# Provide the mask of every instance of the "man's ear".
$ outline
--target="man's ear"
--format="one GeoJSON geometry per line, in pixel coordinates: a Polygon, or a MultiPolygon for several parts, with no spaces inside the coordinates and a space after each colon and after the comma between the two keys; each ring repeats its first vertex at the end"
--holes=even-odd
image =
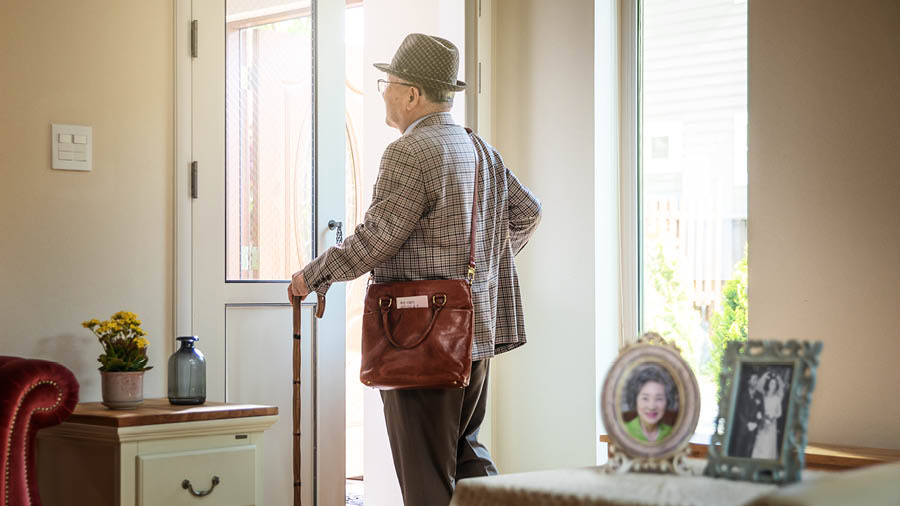
{"type": "Polygon", "coordinates": [[[418,89],[414,87],[410,87],[409,92],[408,98],[407,109],[411,109],[417,104],[420,99],[421,101],[421,96],[418,89]]]}

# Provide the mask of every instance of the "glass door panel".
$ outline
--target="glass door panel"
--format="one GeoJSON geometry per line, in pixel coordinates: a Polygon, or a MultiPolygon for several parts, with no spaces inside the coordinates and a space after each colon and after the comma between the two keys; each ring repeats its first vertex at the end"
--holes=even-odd
{"type": "Polygon", "coordinates": [[[312,22],[309,4],[243,0],[239,2],[227,2],[226,25],[226,279],[231,280],[286,280],[312,258],[313,239],[312,111],[312,22]]]}

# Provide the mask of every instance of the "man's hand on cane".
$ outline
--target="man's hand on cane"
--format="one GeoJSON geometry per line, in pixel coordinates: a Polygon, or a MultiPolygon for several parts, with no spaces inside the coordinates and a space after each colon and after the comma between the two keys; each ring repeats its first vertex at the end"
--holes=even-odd
{"type": "Polygon", "coordinates": [[[310,293],[310,291],[305,281],[301,271],[297,271],[292,276],[292,280],[288,287],[288,296],[289,302],[293,303],[293,297],[299,297],[301,301],[310,293]]]}
{"type": "MultiPolygon", "coordinates": [[[[294,297],[299,297],[299,301],[302,301],[307,295],[311,293],[306,283],[301,271],[297,271],[292,276],[292,280],[288,287],[288,298],[290,303],[294,305],[294,297]]],[[[325,298],[322,294],[317,294],[317,303],[315,316],[318,318],[322,318],[325,310],[325,298]]]]}

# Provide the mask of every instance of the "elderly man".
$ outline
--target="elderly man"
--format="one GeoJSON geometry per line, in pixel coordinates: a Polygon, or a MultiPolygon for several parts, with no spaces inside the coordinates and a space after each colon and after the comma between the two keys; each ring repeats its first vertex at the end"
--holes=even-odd
{"type": "Polygon", "coordinates": [[[340,244],[329,248],[292,277],[288,295],[304,297],[313,290],[323,296],[333,282],[352,280],[372,270],[376,282],[464,278],[467,274],[473,191],[478,159],[482,159],[479,183],[476,250],[478,270],[472,283],[475,323],[470,385],[456,389],[383,390],[384,414],[393,457],[405,505],[448,505],[457,479],[497,473],[488,451],[476,438],[485,413],[490,357],[525,344],[524,318],[513,256],[522,249],[540,222],[541,204],[504,164],[497,151],[485,143],[474,143],[465,129],[455,124],[449,112],[455,92],[465,90],[465,83],[457,80],[459,55],[456,47],[446,39],[420,34],[407,35],[390,63],[374,65],[388,75],[378,83],[386,106],[386,123],[403,134],[386,148],[382,158],[371,204],[361,225],[340,244]]]}

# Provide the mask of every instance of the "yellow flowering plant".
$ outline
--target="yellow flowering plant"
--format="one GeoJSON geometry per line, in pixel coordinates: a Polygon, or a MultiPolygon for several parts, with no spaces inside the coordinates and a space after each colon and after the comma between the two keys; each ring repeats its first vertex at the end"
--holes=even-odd
{"type": "Polygon", "coordinates": [[[111,372],[124,372],[145,371],[153,368],[146,365],[148,361],[147,353],[148,341],[145,337],[147,333],[140,327],[141,323],[136,314],[126,311],[119,311],[111,316],[110,320],[102,321],[94,319],[83,322],[82,326],[90,330],[97,336],[104,352],[98,356],[98,360],[101,364],[100,371],[111,372]]]}

